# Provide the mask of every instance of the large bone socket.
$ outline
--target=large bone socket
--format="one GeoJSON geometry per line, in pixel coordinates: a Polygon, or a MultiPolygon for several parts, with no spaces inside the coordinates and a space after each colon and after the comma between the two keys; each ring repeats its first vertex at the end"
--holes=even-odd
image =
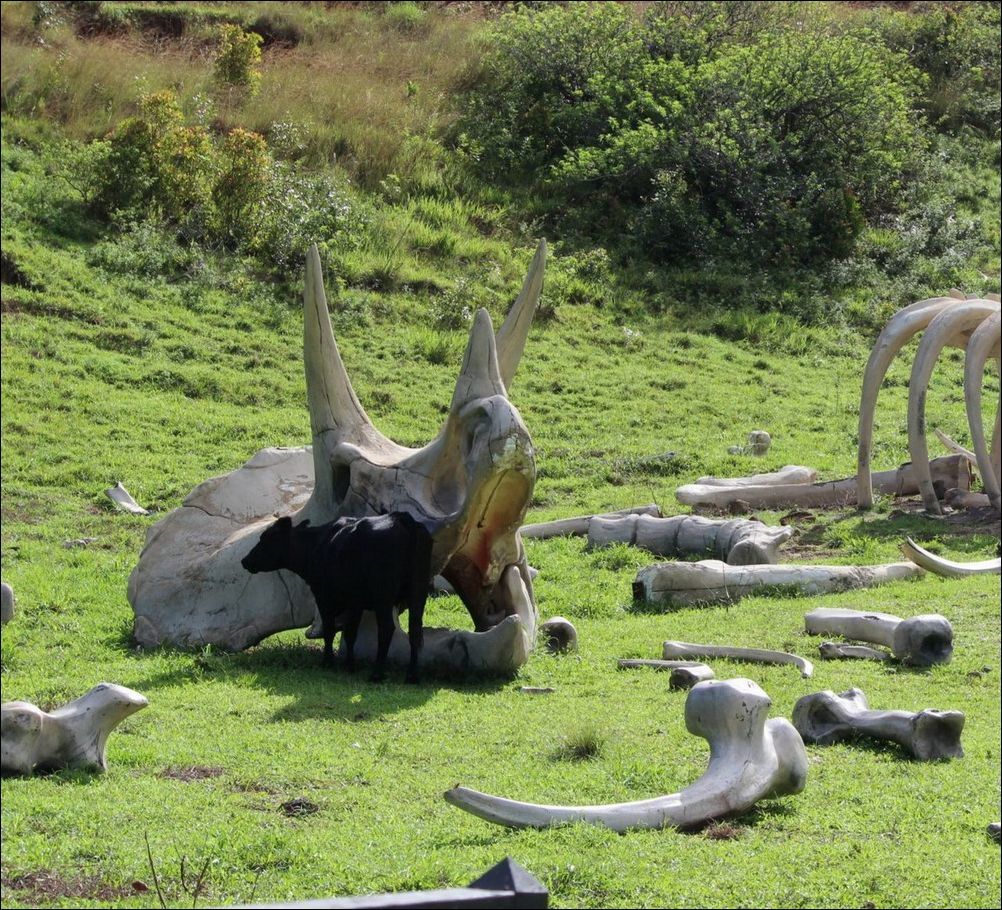
{"type": "Polygon", "coordinates": [[[953,648],[953,628],[946,618],[935,613],[904,619],[890,614],[834,608],[819,608],[804,615],[807,634],[818,635],[836,634],[848,639],[862,641],[889,647],[896,658],[906,664],[923,667],[950,662],[953,648]]]}

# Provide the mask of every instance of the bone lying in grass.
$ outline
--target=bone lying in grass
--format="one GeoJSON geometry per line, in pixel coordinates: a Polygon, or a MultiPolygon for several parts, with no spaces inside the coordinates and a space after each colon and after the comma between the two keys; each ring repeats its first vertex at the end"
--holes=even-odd
{"type": "Polygon", "coordinates": [[[101,771],[106,770],[106,742],[111,731],[127,717],[148,705],[147,699],[138,692],[115,684],[101,683],[82,696],[49,713],[30,703],[18,701],[3,704],[0,710],[0,727],[2,731],[2,769],[3,773],[30,774],[36,770],[55,770],[65,768],[88,768],[101,771]]]}
{"type": "Polygon", "coordinates": [[[699,478],[694,482],[698,485],[703,485],[724,487],[743,486],[773,486],[797,484],[813,484],[817,478],[817,471],[810,467],[795,465],[786,465],[778,471],[751,475],[737,478],[720,478],[712,476],[704,476],[699,478]]]}
{"type": "Polygon", "coordinates": [[[666,660],[697,658],[718,658],[750,662],[772,664],[788,664],[797,667],[804,678],[810,678],[813,673],[813,664],[807,659],[795,654],[767,649],[698,644],[676,641],[664,641],[663,646],[663,655],[666,660]]]}
{"type": "Polygon", "coordinates": [[[904,663],[917,667],[949,662],[953,648],[953,631],[948,619],[938,614],[922,615],[905,619],[890,614],[834,608],[820,608],[805,614],[805,625],[808,635],[840,635],[845,638],[889,647],[896,658],[904,663]]]}
{"type": "Polygon", "coordinates": [[[630,515],[645,515],[661,517],[661,511],[656,504],[649,504],[597,515],[578,516],[546,522],[525,525],[520,529],[522,538],[548,539],[556,537],[573,536],[584,536],[588,534],[591,521],[596,518],[609,519],[630,515]]]}
{"type": "Polygon", "coordinates": [[[799,735],[790,723],[783,718],[767,719],[771,700],[761,688],[749,679],[709,680],[692,687],[686,699],[685,720],[688,732],[706,739],[710,745],[710,764],[701,778],[679,793],[633,802],[593,806],[554,806],[518,802],[458,786],[444,794],[448,802],[488,821],[507,826],[541,828],[581,821],[621,831],[637,828],[694,827],[713,819],[745,812],[761,799],[801,792],[806,783],[808,765],[806,751],[799,735]]]}
{"type": "Polygon", "coordinates": [[[576,629],[570,621],[558,615],[542,623],[539,627],[540,635],[547,650],[555,654],[576,650],[578,645],[578,634],[576,629]]]}
{"type": "Polygon", "coordinates": [[[692,563],[660,563],[640,569],[633,584],[633,595],[635,600],[678,607],[734,602],[747,595],[781,588],[796,594],[813,595],[874,586],[923,574],[920,568],[911,563],[870,566],[767,565],[732,566],[713,559],[692,563]]]}
{"type": "Polygon", "coordinates": [[[853,645],[829,641],[819,644],[819,652],[824,659],[865,659],[877,661],[884,661],[890,659],[891,655],[887,652],[882,650],[860,645],[853,645]]]}
{"type": "Polygon", "coordinates": [[[964,754],[960,741],[965,719],[963,712],[928,709],[916,713],[899,710],[881,711],[870,710],[863,691],[853,688],[839,695],[825,691],[802,697],[795,704],[792,717],[794,725],[806,742],[827,745],[858,737],[898,743],[919,760],[928,761],[960,757],[964,754]]]}
{"type": "Polygon", "coordinates": [[[901,547],[903,554],[914,563],[931,572],[947,577],[962,577],[981,574],[1002,574],[1002,557],[978,562],[961,563],[945,559],[932,553],[915,543],[911,538],[907,538],[905,543],[901,547]]]}
{"type": "Polygon", "coordinates": [[[106,495],[111,499],[120,510],[133,514],[142,515],[148,515],[149,511],[139,505],[119,481],[113,487],[109,488],[105,491],[106,495]]]}
{"type": "Polygon", "coordinates": [[[687,690],[693,688],[696,684],[716,678],[714,670],[705,664],[694,664],[690,666],[679,666],[672,669],[669,678],[669,688],[676,690],[687,690]]]}
{"type": "Polygon", "coordinates": [[[695,660],[664,660],[642,659],[618,659],[617,664],[619,669],[649,668],[660,671],[671,671],[679,667],[692,667],[701,665],[699,661],[695,660]]]}
{"type": "Polygon", "coordinates": [[[778,547],[797,533],[793,527],[770,527],[759,521],[742,519],[714,520],[697,516],[678,516],[663,518],[641,515],[612,518],[597,516],[589,523],[587,549],[596,549],[620,543],[633,545],[660,556],[714,555],[733,565],[746,565],[778,562],[778,547]]]}

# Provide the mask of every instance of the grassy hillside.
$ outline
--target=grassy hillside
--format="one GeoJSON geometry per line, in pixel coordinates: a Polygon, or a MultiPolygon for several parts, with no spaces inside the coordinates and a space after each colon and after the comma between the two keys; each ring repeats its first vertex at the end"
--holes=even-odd
{"type": "MultiPolygon", "coordinates": [[[[465,83],[484,15],[408,5],[390,16],[374,7],[273,4],[101,4],[123,20],[83,28],[57,6],[38,43],[33,4],[3,4],[2,569],[19,602],[2,640],[2,696],[54,707],[104,679],[139,689],[152,703],[112,735],[106,776],[70,773],[2,781],[3,906],[158,906],[147,846],[168,906],[268,901],[464,884],[507,854],[548,884],[554,906],[998,906],[998,849],[983,834],[999,810],[1000,643],[998,578],[929,579],[819,598],[751,597],[732,607],[653,614],[630,602],[631,579],[651,558],[624,547],[587,554],[581,540],[527,541],[542,616],[567,615],[579,628],[581,651],[561,659],[537,653],[515,680],[374,684],[319,669],[320,648],[289,631],[241,654],[135,649],[125,587],[149,527],[202,479],[235,468],[261,447],[308,442],[297,269],[277,277],[249,253],[190,243],[160,223],[109,224],[90,210],[65,162],[136,109],[135,76],[151,91],[173,86],[189,112],[200,92],[214,96],[213,136],[234,125],[262,129],[275,144],[275,118],[306,124],[304,146],[287,160],[306,170],[336,152],[358,228],[327,260],[335,333],[359,397],[384,432],[403,444],[423,444],[438,430],[459,367],[472,307],[504,315],[547,222],[533,221],[516,194],[478,183],[445,155],[450,96],[465,83]],[[820,660],[810,681],[788,668],[717,662],[718,676],[750,676],[767,690],[780,717],[805,693],[861,687],[875,708],[957,708],[967,713],[963,760],[924,766],[894,748],[857,744],[811,749],[808,789],[703,832],[611,833],[579,826],[544,832],[506,832],[447,806],[440,793],[457,783],[542,803],[627,801],[680,790],[704,770],[706,747],[683,730],[683,695],[668,692],[662,674],[617,671],[616,657],[657,657],[664,638],[790,649],[814,658],[818,639],[803,635],[803,612],[818,606],[948,615],[956,631],[954,662],[928,671],[820,660]],[[222,97],[211,85],[211,42],[219,17],[264,30],[270,16],[257,98],[222,97]],[[118,479],[155,514],[146,519],[114,512],[102,491],[118,479]],[[585,744],[595,757],[570,761],[566,742],[585,744]],[[318,811],[301,815],[282,807],[302,796],[318,811]],[[521,685],[555,687],[548,697],[522,695],[521,685]],[[96,537],[88,547],[65,549],[65,540],[96,537]]],[[[739,475],[799,462],[831,478],[852,474],[860,378],[873,335],[847,320],[807,324],[784,312],[731,307],[747,279],[721,265],[713,275],[637,278],[638,269],[593,245],[556,243],[539,316],[510,394],[534,438],[539,473],[530,521],[652,502],[675,514],[674,488],[703,474],[739,475]],[[774,436],[766,459],[727,455],[727,447],[761,426],[774,436]]],[[[999,521],[986,518],[933,519],[885,498],[872,513],[838,512],[805,517],[790,552],[813,563],[894,562],[905,534],[954,559],[984,559],[998,551],[999,521]]],[[[998,159],[969,155],[951,178],[972,190],[965,212],[986,226],[983,288],[997,290],[998,159]]],[[[860,271],[846,286],[862,324],[886,315],[915,275],[943,279],[942,263],[917,262],[895,275],[885,261],[873,282],[860,271]]],[[[907,355],[891,369],[879,408],[875,466],[890,469],[906,459],[907,355]]],[[[967,443],[959,353],[949,352],[937,368],[928,398],[930,424],[967,443]]],[[[430,601],[429,624],[468,624],[457,598],[430,601]]],[[[997,371],[986,379],[986,421],[1000,390],[997,371]]],[[[786,284],[789,293],[821,294],[820,286],[786,284]]]]}

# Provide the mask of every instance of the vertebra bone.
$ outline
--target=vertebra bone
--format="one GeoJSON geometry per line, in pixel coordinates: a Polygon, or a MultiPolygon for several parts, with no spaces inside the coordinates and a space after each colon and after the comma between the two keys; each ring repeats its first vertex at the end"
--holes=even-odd
{"type": "Polygon", "coordinates": [[[953,646],[953,631],[948,619],[938,614],[921,615],[905,619],[889,614],[836,608],[820,608],[805,614],[805,625],[808,635],[837,634],[845,638],[873,643],[889,647],[896,658],[909,665],[924,666],[950,662],[953,646]]]}

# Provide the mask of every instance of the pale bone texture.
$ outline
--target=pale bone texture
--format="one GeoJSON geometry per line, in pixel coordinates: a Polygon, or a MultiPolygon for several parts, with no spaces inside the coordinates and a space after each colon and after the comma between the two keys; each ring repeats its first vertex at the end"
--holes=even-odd
{"type": "Polygon", "coordinates": [[[665,660],[643,659],[619,659],[617,662],[618,668],[623,669],[649,668],[660,671],[671,671],[679,667],[691,667],[701,665],[699,661],[693,660],[665,660]]]}
{"type": "Polygon", "coordinates": [[[108,488],[105,492],[106,494],[120,510],[133,514],[140,515],[148,515],[149,511],[139,505],[119,481],[112,487],[108,488]]]}
{"type": "Polygon", "coordinates": [[[830,641],[819,644],[819,652],[824,659],[864,659],[878,661],[884,661],[890,659],[891,655],[887,652],[882,650],[860,645],[854,645],[830,641]]]}
{"type": "Polygon", "coordinates": [[[654,503],[645,505],[629,508],[599,515],[578,516],[546,522],[524,525],[521,529],[521,534],[523,538],[545,539],[566,536],[584,536],[588,534],[591,521],[598,519],[610,519],[630,515],[646,515],[661,517],[661,512],[658,506],[654,503]]]}
{"type": "Polygon", "coordinates": [[[698,485],[729,487],[736,486],[746,487],[751,486],[771,486],[797,484],[813,484],[817,478],[817,471],[809,467],[794,465],[787,465],[777,471],[757,474],[736,478],[720,478],[712,476],[703,476],[694,481],[698,485]]]}
{"type": "MultiPolygon", "coordinates": [[[[733,503],[741,501],[749,507],[770,509],[788,506],[834,508],[856,503],[858,494],[856,478],[838,480],[813,484],[799,483],[725,486],[701,483],[679,486],[675,495],[680,503],[694,507],[726,509],[733,503]]],[[[966,459],[957,454],[934,459],[930,464],[932,481],[936,488],[944,494],[950,488],[969,489],[971,478],[970,466],[966,459]]],[[[872,478],[872,486],[881,494],[898,497],[919,493],[919,481],[912,466],[909,462],[895,470],[875,473],[872,478]]]]}
{"type": "Polygon", "coordinates": [[[920,332],[924,333],[914,360],[909,386],[908,423],[909,450],[918,486],[927,510],[941,515],[940,493],[929,470],[928,450],[925,435],[925,405],[930,376],[943,348],[947,346],[966,348],[964,377],[965,405],[980,474],[995,509],[1000,510],[1000,420],[997,406],[992,452],[985,442],[981,411],[981,395],[984,370],[988,357],[1000,357],[1000,305],[997,295],[970,299],[952,291],[950,296],[927,299],[903,308],[888,321],[873,347],[864,372],[859,412],[856,502],[860,508],[872,508],[874,485],[871,470],[874,418],[879,390],[891,362],[910,339],[920,332]]]}
{"type": "Polygon", "coordinates": [[[7,583],[0,583],[0,623],[5,625],[13,618],[15,605],[15,600],[12,587],[7,583]]]}
{"type": "Polygon", "coordinates": [[[663,656],[665,660],[693,658],[716,658],[770,664],[786,664],[794,666],[799,670],[803,678],[810,678],[813,673],[813,663],[797,654],[765,649],[700,644],[676,641],[664,641],[663,646],[663,656]]]}
{"type": "Polygon", "coordinates": [[[947,577],[962,577],[981,574],[1002,574],[1002,558],[966,563],[960,563],[940,557],[928,551],[916,543],[910,538],[906,538],[906,542],[901,545],[902,552],[908,559],[925,569],[936,574],[947,577]]]}
{"type": "MultiPolygon", "coordinates": [[[[427,630],[421,663],[429,669],[459,672],[511,673],[524,663],[535,641],[536,607],[519,530],[535,483],[535,460],[531,439],[508,394],[541,293],[546,249],[541,243],[521,291],[496,337],[486,310],[477,311],[448,415],[438,436],[421,450],[394,444],[374,426],[356,396],[334,338],[316,247],[307,254],[304,318],[304,358],[313,447],[262,450],[237,471],[203,482],[177,509],[151,528],[140,561],[129,580],[129,598],[136,615],[134,634],[140,645],[218,646],[239,651],[280,630],[309,626],[316,615],[315,602],[306,584],[289,571],[248,574],[239,563],[276,517],[287,515],[319,525],[341,517],[408,511],[432,531],[434,543],[431,573],[444,576],[469,609],[475,630],[427,630]]],[[[354,650],[361,658],[375,651],[374,623],[364,623],[354,650]]],[[[391,662],[408,652],[407,638],[401,630],[394,635],[391,662]]]]}
{"type": "Polygon", "coordinates": [[[147,699],[138,692],[122,686],[109,683],[101,683],[82,696],[57,709],[47,712],[28,702],[16,701],[3,704],[0,708],[0,728],[2,732],[2,772],[29,775],[35,771],[49,771],[72,767],[106,771],[106,745],[109,734],[126,718],[148,705],[147,699]]]}
{"type": "Polygon", "coordinates": [[[790,722],[781,718],[768,719],[771,698],[755,683],[747,679],[707,680],[690,689],[685,706],[686,730],[710,742],[710,762],[704,775],[679,793],[633,802],[593,806],[559,806],[525,803],[494,796],[463,787],[456,787],[444,793],[447,802],[488,821],[511,827],[542,828],[581,821],[621,832],[633,829],[692,828],[718,818],[744,813],[762,799],[802,792],[806,783],[808,763],[803,741],[790,722]]]}
{"type": "Polygon", "coordinates": [[[714,555],[733,565],[747,565],[778,562],[778,547],[797,533],[794,527],[770,527],[759,521],[743,519],[715,520],[697,516],[676,516],[664,519],[640,514],[612,518],[597,516],[589,524],[587,549],[597,549],[619,543],[629,544],[661,556],[714,555]]]}
{"type": "Polygon", "coordinates": [[[684,690],[693,688],[697,684],[715,678],[715,671],[705,664],[694,664],[690,666],[679,666],[672,669],[669,678],[669,688],[675,690],[684,690]]]}
{"type": "Polygon", "coordinates": [[[877,711],[869,709],[864,693],[857,687],[837,695],[829,690],[801,697],[795,704],[792,715],[793,723],[805,742],[827,745],[859,737],[897,743],[918,760],[931,761],[962,757],[964,753],[960,741],[965,719],[963,712],[928,709],[918,712],[898,710],[877,711]]]}
{"type": "Polygon", "coordinates": [[[783,588],[804,595],[816,595],[874,586],[923,574],[923,570],[910,562],[871,566],[758,565],[732,566],[717,560],[705,560],[697,562],[672,562],[655,564],[640,569],[633,584],[633,595],[635,600],[677,607],[736,602],[745,596],[769,589],[783,588]]]}
{"type": "Polygon", "coordinates": [[[728,454],[741,454],[759,456],[764,456],[768,452],[771,445],[771,436],[767,431],[759,430],[754,430],[749,433],[747,437],[747,444],[743,446],[732,446],[728,448],[728,454]]]}
{"type": "Polygon", "coordinates": [[[543,638],[546,649],[552,653],[563,653],[578,649],[578,634],[574,625],[568,620],[561,616],[556,616],[540,624],[539,629],[540,633],[543,638]]]}
{"type": "Polygon", "coordinates": [[[953,509],[957,510],[984,509],[992,507],[991,501],[988,494],[954,489],[946,492],[945,501],[946,505],[953,509]]]}
{"type": "Polygon", "coordinates": [[[950,662],[953,648],[953,631],[948,619],[938,614],[927,614],[904,619],[890,614],[835,608],[820,608],[805,614],[805,630],[810,635],[835,634],[848,639],[889,647],[896,658],[906,664],[921,667],[950,662]]]}

